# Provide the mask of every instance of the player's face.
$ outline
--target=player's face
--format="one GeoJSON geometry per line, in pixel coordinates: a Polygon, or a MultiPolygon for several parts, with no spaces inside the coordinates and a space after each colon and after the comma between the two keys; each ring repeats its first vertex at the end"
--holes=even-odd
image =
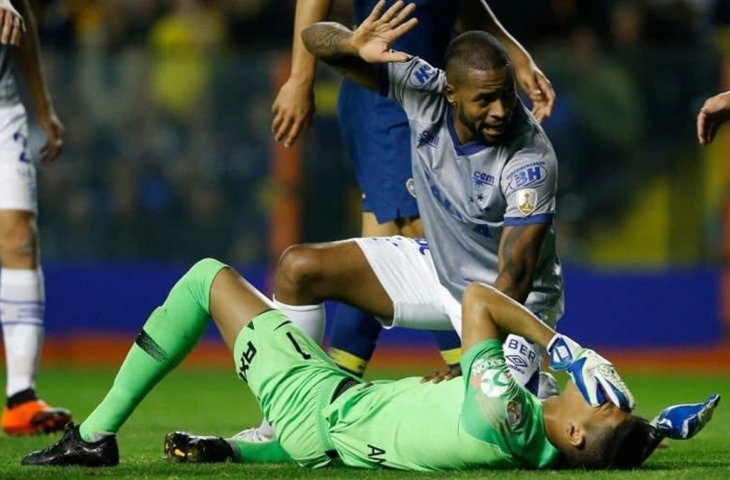
{"type": "Polygon", "coordinates": [[[568,405],[574,419],[592,427],[616,427],[629,418],[631,414],[608,402],[598,407],[593,407],[587,403],[573,382],[569,381],[564,390],[560,395],[568,405]]]}
{"type": "Polygon", "coordinates": [[[488,70],[466,69],[452,85],[449,94],[449,99],[454,107],[454,121],[460,123],[462,128],[456,130],[466,131],[471,138],[461,138],[462,141],[481,141],[491,145],[499,142],[508,131],[516,104],[516,97],[515,86],[511,68],[507,66],[494,70],[488,70]]]}

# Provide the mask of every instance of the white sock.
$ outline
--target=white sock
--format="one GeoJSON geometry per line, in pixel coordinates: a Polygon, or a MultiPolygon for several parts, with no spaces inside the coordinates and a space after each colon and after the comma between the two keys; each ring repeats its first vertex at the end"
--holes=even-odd
{"type": "Polygon", "coordinates": [[[273,428],[266,419],[262,419],[262,421],[259,427],[258,428],[261,435],[266,437],[270,439],[272,439],[276,437],[276,435],[273,429],[273,428]]]}
{"type": "Polygon", "coordinates": [[[45,295],[43,283],[43,275],[41,270],[27,270],[2,268],[0,272],[0,320],[2,327],[6,358],[7,377],[6,394],[9,397],[16,393],[34,387],[35,375],[40,355],[43,336],[43,320],[45,301],[45,295]]]}
{"type": "MultiPolygon", "coordinates": [[[[285,304],[273,298],[273,303],[275,308],[285,313],[290,320],[304,331],[309,336],[321,345],[324,339],[324,334],[326,322],[324,303],[313,305],[296,306],[285,304]]],[[[257,429],[260,435],[270,438],[275,438],[275,432],[269,423],[264,418],[257,429]]]]}
{"type": "Polygon", "coordinates": [[[324,339],[324,334],[326,322],[326,317],[324,303],[313,305],[294,306],[285,304],[278,301],[274,297],[273,302],[275,308],[285,313],[292,322],[299,327],[318,344],[321,345],[324,339]]]}

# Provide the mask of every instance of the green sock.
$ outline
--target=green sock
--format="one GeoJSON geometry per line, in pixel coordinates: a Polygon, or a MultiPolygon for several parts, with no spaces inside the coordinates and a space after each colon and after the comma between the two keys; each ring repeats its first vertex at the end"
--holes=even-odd
{"type": "Polygon", "coordinates": [[[293,462],[293,460],[276,439],[263,442],[250,442],[231,438],[226,440],[232,448],[234,452],[234,463],[286,463],[293,462]]]}
{"type": "Polygon", "coordinates": [[[197,343],[208,325],[210,288],[216,275],[225,265],[215,260],[207,259],[198,262],[175,284],[163,305],[153,311],[131,348],[118,373],[110,390],[104,399],[80,426],[80,436],[86,441],[96,441],[104,436],[116,433],[132,412],[152,388],[169,372],[183,360],[197,343]]]}

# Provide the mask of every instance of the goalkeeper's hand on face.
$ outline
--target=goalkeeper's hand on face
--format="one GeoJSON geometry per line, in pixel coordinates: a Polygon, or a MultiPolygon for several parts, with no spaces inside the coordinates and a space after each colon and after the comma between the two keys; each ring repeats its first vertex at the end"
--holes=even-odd
{"type": "Polygon", "coordinates": [[[550,368],[556,371],[565,371],[570,375],[579,391],[587,402],[592,406],[597,407],[607,402],[611,402],[623,410],[629,411],[633,410],[635,403],[633,396],[620,377],[611,363],[591,349],[585,349],[567,336],[556,334],[549,343],[547,348],[550,359],[550,368]]]}

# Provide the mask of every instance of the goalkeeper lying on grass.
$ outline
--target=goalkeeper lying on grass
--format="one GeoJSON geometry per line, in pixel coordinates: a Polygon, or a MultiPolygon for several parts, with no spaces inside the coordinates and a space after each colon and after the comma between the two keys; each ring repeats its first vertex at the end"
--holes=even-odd
{"type": "MultiPolygon", "coordinates": [[[[336,462],[352,467],[427,470],[481,468],[637,468],[655,447],[658,429],[631,413],[633,398],[608,361],[547,327],[521,305],[492,288],[476,283],[468,287],[463,298],[463,380],[423,384],[420,378],[366,383],[338,369],[324,352],[234,271],[216,260],[206,259],[199,262],[175,284],[164,304],[151,314],[124,362],[107,396],[82,424],[68,427],[63,437],[49,448],[25,456],[24,465],[64,465],[111,466],[119,463],[115,434],[150,389],[187,355],[202,336],[211,315],[233,357],[238,376],[251,387],[265,415],[277,433],[278,441],[250,444],[240,442],[232,445],[216,437],[193,437],[178,433],[166,437],[166,453],[173,458],[206,460],[236,457],[243,461],[295,461],[304,466],[317,468],[336,462]],[[548,349],[553,369],[566,371],[572,378],[563,393],[542,402],[514,382],[502,356],[502,338],[509,333],[521,335],[548,349]]],[[[711,406],[670,408],[659,423],[670,433],[687,436],[695,433],[708,421],[716,400],[711,406]]]]}

